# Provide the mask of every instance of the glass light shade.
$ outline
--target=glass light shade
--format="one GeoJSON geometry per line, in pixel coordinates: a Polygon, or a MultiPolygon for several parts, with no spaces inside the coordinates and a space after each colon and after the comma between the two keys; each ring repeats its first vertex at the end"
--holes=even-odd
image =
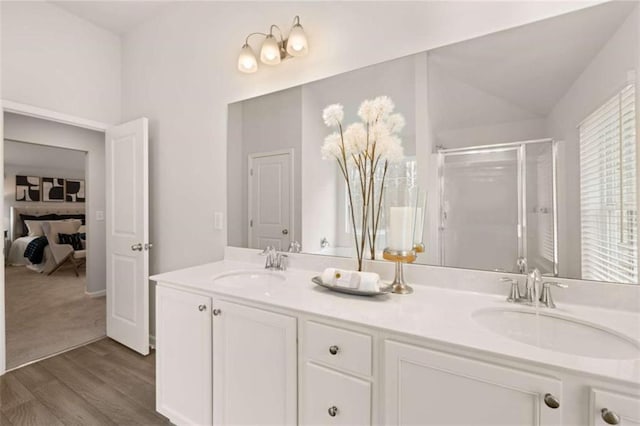
{"type": "Polygon", "coordinates": [[[281,61],[280,48],[278,43],[276,39],[273,35],[268,35],[265,39],[263,43],[261,48],[260,59],[264,64],[271,65],[278,65],[281,61]]]}
{"type": "Polygon", "coordinates": [[[417,187],[408,185],[407,179],[399,178],[392,181],[385,185],[385,190],[384,194],[385,206],[386,234],[386,248],[396,251],[408,251],[413,249],[415,237],[416,210],[418,194],[417,187]]]}
{"type": "Polygon", "coordinates": [[[242,48],[240,54],[238,58],[238,68],[240,72],[247,73],[252,73],[257,71],[258,67],[256,56],[251,48],[247,43],[242,48]]]}
{"type": "Polygon", "coordinates": [[[292,29],[289,35],[286,48],[288,54],[294,57],[303,56],[308,53],[308,45],[306,36],[304,30],[300,24],[296,24],[292,29]]]}

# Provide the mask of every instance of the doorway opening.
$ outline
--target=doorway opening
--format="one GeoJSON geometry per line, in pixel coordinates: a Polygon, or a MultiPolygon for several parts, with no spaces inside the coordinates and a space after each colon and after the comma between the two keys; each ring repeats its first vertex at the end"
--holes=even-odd
{"type": "Polygon", "coordinates": [[[104,158],[104,132],[85,129],[71,125],[4,112],[4,192],[5,305],[6,369],[11,370],[106,336],[106,301],[104,279],[100,280],[100,270],[104,271],[104,262],[96,261],[96,255],[105,258],[104,209],[104,189],[105,185],[104,158]]]}

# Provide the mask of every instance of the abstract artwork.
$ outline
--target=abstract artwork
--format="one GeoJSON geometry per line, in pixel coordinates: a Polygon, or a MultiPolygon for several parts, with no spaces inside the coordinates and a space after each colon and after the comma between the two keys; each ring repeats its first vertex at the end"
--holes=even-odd
{"type": "Polygon", "coordinates": [[[65,200],[68,202],[85,202],[85,181],[81,179],[65,179],[65,200]]]}
{"type": "Polygon", "coordinates": [[[59,178],[42,177],[42,197],[43,201],[48,202],[64,202],[65,199],[64,194],[64,179],[59,178]]]}
{"type": "Polygon", "coordinates": [[[26,176],[20,176],[16,175],[16,201],[40,201],[40,177],[26,176]]]}

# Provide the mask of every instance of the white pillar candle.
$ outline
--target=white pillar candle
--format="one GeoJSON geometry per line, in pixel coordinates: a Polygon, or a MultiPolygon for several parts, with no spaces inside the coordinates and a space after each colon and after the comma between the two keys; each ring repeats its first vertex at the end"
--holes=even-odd
{"type": "Polygon", "coordinates": [[[414,208],[410,207],[390,207],[389,212],[388,237],[387,246],[391,249],[401,251],[413,249],[413,230],[414,208]]]}

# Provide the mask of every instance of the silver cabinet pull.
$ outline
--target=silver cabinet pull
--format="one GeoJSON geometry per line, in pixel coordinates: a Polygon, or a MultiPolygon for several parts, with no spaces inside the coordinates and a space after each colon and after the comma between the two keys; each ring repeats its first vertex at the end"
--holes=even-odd
{"type": "Polygon", "coordinates": [[[283,235],[288,235],[289,232],[288,229],[283,229],[282,232],[283,235]]]}
{"type": "Polygon", "coordinates": [[[151,250],[149,249],[153,248],[153,244],[151,243],[145,243],[144,246],[144,250],[151,250]]]}
{"type": "Polygon", "coordinates": [[[201,305],[198,306],[198,310],[201,312],[206,310],[206,305],[201,304],[201,305]]]}
{"type": "Polygon", "coordinates": [[[213,309],[212,313],[213,313],[214,316],[218,316],[221,315],[221,310],[219,309],[213,309]]]}
{"type": "Polygon", "coordinates": [[[603,408],[601,411],[601,416],[604,422],[610,425],[616,425],[620,424],[620,417],[615,412],[611,411],[607,408],[603,408]]]}
{"type": "Polygon", "coordinates": [[[339,347],[335,345],[333,345],[329,347],[329,351],[331,355],[336,355],[339,351],[339,347]]]}
{"type": "Polygon", "coordinates": [[[331,417],[335,417],[338,413],[338,408],[335,406],[333,406],[328,409],[328,413],[331,417]]]}
{"type": "Polygon", "coordinates": [[[546,393],[544,397],[544,401],[545,403],[549,408],[556,409],[560,407],[560,402],[558,398],[553,395],[549,393],[546,393]]]}
{"type": "Polygon", "coordinates": [[[142,243],[138,243],[138,244],[131,245],[131,250],[134,251],[142,251],[143,249],[143,245],[142,243]]]}

